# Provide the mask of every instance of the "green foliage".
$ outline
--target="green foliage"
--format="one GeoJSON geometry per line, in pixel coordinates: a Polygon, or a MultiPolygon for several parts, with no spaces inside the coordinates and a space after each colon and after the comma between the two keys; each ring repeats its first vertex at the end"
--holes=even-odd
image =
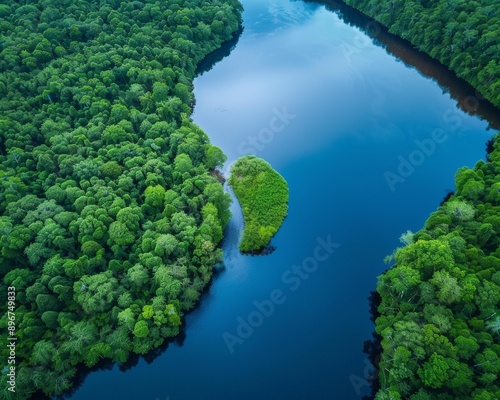
{"type": "MultiPolygon", "coordinates": [[[[411,0],[407,1],[399,0],[386,1],[378,0],[347,0],[346,3],[369,15],[388,28],[390,32],[410,41],[414,46],[449,67],[459,77],[469,82],[478,92],[477,97],[484,97],[496,106],[500,108],[500,53],[499,49],[500,25],[500,15],[498,11],[498,1],[494,0],[476,1],[459,1],[439,0],[433,1],[411,0]]],[[[484,189],[476,179],[465,176],[457,176],[457,194],[461,194],[465,191],[473,197],[479,195],[484,189]]]]}
{"type": "MultiPolygon", "coordinates": [[[[131,1],[25,2],[14,0],[0,4],[0,110],[0,288],[5,294],[9,285],[17,288],[16,332],[20,340],[16,347],[16,399],[39,398],[40,392],[55,398],[70,388],[78,366],[92,366],[104,358],[124,363],[132,352],[145,353],[178,333],[184,314],[195,305],[221,257],[222,232],[230,217],[230,199],[211,171],[225,162],[224,153],[210,144],[207,135],[190,120],[193,102],[192,83],[198,63],[232,36],[241,24],[241,5],[235,0],[164,2],[131,1]]],[[[5,345],[0,351],[4,361],[9,355],[5,345]]],[[[5,332],[8,320],[0,318],[0,326],[5,332]]],[[[0,384],[6,388],[6,374],[1,375],[0,384]]]]}
{"type": "Polygon", "coordinates": [[[377,289],[382,299],[378,309],[380,314],[376,320],[376,332],[382,336],[382,350],[379,379],[381,387],[375,398],[383,399],[390,391],[404,398],[500,399],[500,316],[500,267],[499,236],[500,198],[494,195],[497,191],[497,173],[500,169],[500,133],[493,138],[493,150],[487,163],[479,162],[473,170],[462,168],[456,174],[457,194],[448,199],[425,223],[425,228],[414,234],[411,240],[402,240],[406,245],[395,252],[395,265],[379,277],[377,289]],[[482,186],[480,191],[466,190],[468,183],[472,180],[482,186]]]}
{"type": "Polygon", "coordinates": [[[149,334],[149,330],[147,322],[143,320],[136,322],[133,332],[136,337],[140,338],[144,338],[148,336],[149,334]]]}
{"type": "Polygon", "coordinates": [[[207,160],[206,165],[211,169],[223,166],[227,159],[226,155],[225,155],[219,147],[215,146],[209,146],[206,151],[206,156],[207,160]]]}
{"type": "Polygon", "coordinates": [[[278,173],[265,161],[254,156],[244,156],[237,160],[232,167],[229,181],[241,205],[245,221],[245,228],[242,241],[239,246],[242,252],[249,252],[258,251],[267,245],[278,230],[287,214],[289,193],[288,186],[284,178],[278,173]]]}

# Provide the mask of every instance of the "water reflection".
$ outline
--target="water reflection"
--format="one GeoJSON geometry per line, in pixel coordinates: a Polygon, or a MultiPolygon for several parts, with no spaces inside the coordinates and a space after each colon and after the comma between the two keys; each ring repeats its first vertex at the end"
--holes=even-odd
{"type": "Polygon", "coordinates": [[[251,15],[251,18],[245,18],[244,23],[248,37],[253,37],[257,35],[274,35],[278,32],[294,25],[301,25],[315,14],[317,10],[321,9],[321,5],[316,3],[307,3],[300,0],[293,0],[285,2],[268,1],[264,2],[261,1],[250,4],[245,3],[245,11],[247,15],[251,15]]]}
{"type": "Polygon", "coordinates": [[[237,45],[243,31],[242,28],[235,33],[231,39],[223,43],[220,48],[209,54],[203,59],[197,67],[196,71],[196,75],[200,76],[209,71],[218,63],[230,54],[237,45]]]}
{"type": "MultiPolygon", "coordinates": [[[[318,2],[325,5],[326,9],[334,13],[346,23],[359,29],[370,36],[375,43],[386,49],[387,52],[405,63],[408,67],[415,68],[420,74],[437,82],[439,86],[443,89],[443,93],[448,93],[456,101],[459,108],[471,115],[476,115],[489,123],[489,128],[500,129],[500,111],[488,101],[469,84],[457,76],[446,67],[426,54],[419,51],[408,41],[389,33],[386,28],[370,18],[342,2],[329,0],[318,2]]],[[[351,47],[350,51],[355,51],[364,47],[365,43],[354,38],[354,42],[347,44],[351,47]]]]}

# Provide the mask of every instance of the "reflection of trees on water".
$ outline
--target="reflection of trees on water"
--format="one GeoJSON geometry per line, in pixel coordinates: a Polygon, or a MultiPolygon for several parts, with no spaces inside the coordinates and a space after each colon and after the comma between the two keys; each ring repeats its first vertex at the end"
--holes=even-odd
{"type": "MultiPolygon", "coordinates": [[[[339,1],[330,0],[318,2],[324,4],[326,9],[334,13],[344,22],[361,30],[372,39],[374,43],[384,48],[391,55],[404,62],[407,67],[414,68],[424,77],[433,79],[437,84],[457,102],[457,107],[468,114],[477,116],[487,121],[492,129],[500,129],[500,115],[497,108],[477,94],[475,89],[465,81],[459,78],[444,65],[427,55],[414,48],[412,44],[406,40],[389,33],[386,28],[369,17],[339,1]]],[[[310,0],[303,0],[310,3],[310,0]]]]}
{"type": "Polygon", "coordinates": [[[209,54],[198,64],[196,71],[196,75],[198,76],[202,75],[206,72],[210,71],[217,63],[221,61],[231,53],[236,46],[240,38],[243,31],[243,27],[236,32],[231,39],[223,43],[220,48],[209,54]]]}
{"type": "MultiPolygon", "coordinates": [[[[373,375],[367,378],[371,386],[371,396],[364,396],[362,400],[372,400],[380,388],[378,377],[379,373],[379,363],[382,351],[381,342],[382,337],[375,332],[372,333],[373,338],[365,341],[363,345],[363,352],[367,355],[369,360],[375,369],[373,375]]],[[[381,298],[377,291],[372,291],[368,299],[370,307],[370,319],[374,324],[376,319],[379,315],[378,308],[380,304],[381,298]]]]}

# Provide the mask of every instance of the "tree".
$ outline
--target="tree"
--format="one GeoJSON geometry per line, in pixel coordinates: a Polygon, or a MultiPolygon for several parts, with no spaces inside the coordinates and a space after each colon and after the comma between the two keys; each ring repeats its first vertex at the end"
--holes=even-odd
{"type": "Polygon", "coordinates": [[[145,193],[145,203],[152,207],[159,208],[163,208],[165,199],[165,195],[166,191],[160,184],[155,186],[150,186],[146,188],[145,193]]]}
{"type": "Polygon", "coordinates": [[[46,311],[56,311],[59,309],[59,305],[57,300],[54,296],[47,294],[38,294],[36,297],[36,303],[40,314],[44,313],[46,311]]]}
{"type": "Polygon", "coordinates": [[[126,140],[131,141],[133,139],[131,134],[126,132],[121,126],[117,125],[108,125],[102,135],[103,140],[105,144],[118,144],[126,140]]]}
{"type": "Polygon", "coordinates": [[[136,320],[135,316],[133,312],[129,307],[118,313],[118,323],[126,327],[130,330],[132,330],[135,325],[136,320]]]}
{"type": "Polygon", "coordinates": [[[109,161],[103,165],[102,168],[102,173],[104,176],[114,180],[118,178],[122,173],[123,172],[123,168],[115,161],[109,161]]]}
{"type": "Polygon", "coordinates": [[[132,231],[137,231],[140,227],[140,223],[142,219],[142,215],[141,211],[139,207],[126,207],[117,212],[116,217],[117,221],[125,224],[128,229],[132,231]]]}
{"type": "Polygon", "coordinates": [[[145,305],[143,308],[143,310],[141,316],[146,320],[150,319],[152,318],[154,314],[154,310],[152,305],[145,305]]]}
{"type": "MultiPolygon", "coordinates": [[[[33,281],[34,277],[28,269],[15,268],[17,269],[13,269],[6,274],[5,275],[3,281],[6,286],[12,286],[16,287],[16,290],[19,291],[25,290],[33,281]]],[[[45,287],[41,285],[43,288],[43,292],[45,292],[45,287]]]]}
{"type": "Polygon", "coordinates": [[[164,314],[167,316],[168,320],[169,323],[175,327],[177,327],[181,325],[181,319],[174,305],[172,304],[168,304],[165,308],[164,314]]]}
{"type": "Polygon", "coordinates": [[[155,82],[153,85],[153,100],[157,103],[163,102],[167,101],[168,97],[169,90],[166,84],[162,82],[155,82]]]}
{"type": "Polygon", "coordinates": [[[79,218],[79,226],[78,241],[82,244],[90,241],[99,242],[104,238],[108,230],[106,224],[100,220],[91,215],[88,215],[84,218],[79,218]]]}
{"type": "Polygon", "coordinates": [[[449,378],[448,373],[448,366],[446,362],[445,358],[435,353],[433,353],[429,359],[429,360],[424,363],[422,367],[418,369],[418,374],[422,380],[425,386],[436,389],[442,387],[446,382],[449,378]]]}
{"type": "Polygon", "coordinates": [[[75,282],[73,287],[74,293],[74,300],[81,305],[84,311],[89,314],[108,311],[112,308],[121,292],[119,288],[117,279],[113,277],[111,271],[107,271],[95,275],[82,277],[81,280],[75,282]]]}
{"type": "Polygon", "coordinates": [[[65,343],[64,348],[71,352],[82,353],[85,347],[96,341],[98,332],[96,326],[86,321],[81,321],[74,324],[71,328],[71,338],[65,343]]]}
{"type": "Polygon", "coordinates": [[[46,311],[41,315],[41,319],[49,329],[53,329],[54,330],[58,328],[59,324],[58,319],[59,313],[55,311],[46,311]]]}
{"type": "Polygon", "coordinates": [[[179,242],[173,235],[169,234],[161,234],[156,240],[156,245],[154,250],[157,255],[161,257],[167,257],[176,251],[179,242]]]}
{"type": "Polygon", "coordinates": [[[452,253],[448,243],[444,243],[437,240],[418,240],[418,241],[398,250],[395,257],[397,265],[411,265],[420,271],[423,279],[427,280],[435,271],[443,269],[446,270],[451,268],[454,264],[453,254],[452,253]]]}
{"type": "Polygon", "coordinates": [[[104,250],[103,248],[100,244],[93,240],[91,240],[83,243],[81,247],[82,251],[83,254],[91,258],[97,256],[98,254],[102,256],[103,252],[104,254],[104,250]]]}
{"type": "Polygon", "coordinates": [[[118,221],[114,221],[110,226],[109,231],[109,240],[107,241],[108,245],[112,246],[116,244],[116,245],[121,246],[126,246],[132,244],[135,240],[135,236],[133,232],[129,230],[125,224],[118,221]]]}
{"type": "Polygon", "coordinates": [[[379,292],[385,292],[386,289],[395,297],[411,296],[414,291],[421,284],[421,279],[419,271],[405,265],[399,265],[389,270],[384,276],[380,278],[378,286],[380,288],[379,292]]]}
{"type": "Polygon", "coordinates": [[[407,231],[407,232],[402,234],[400,237],[400,242],[401,242],[405,245],[407,245],[413,242],[414,233],[412,231],[408,230],[407,231]]]}
{"type": "Polygon", "coordinates": [[[475,299],[476,303],[480,310],[485,316],[489,316],[494,315],[497,311],[498,304],[500,303],[500,286],[499,286],[492,282],[484,281],[482,285],[478,287],[478,291],[477,295],[475,299]]]}
{"type": "Polygon", "coordinates": [[[42,340],[36,343],[33,350],[31,361],[34,364],[44,366],[48,366],[51,362],[57,351],[54,345],[51,341],[42,340]]]}
{"type": "Polygon", "coordinates": [[[76,164],[73,168],[73,175],[79,180],[89,180],[95,176],[100,176],[101,168],[99,163],[91,159],[86,159],[76,164]]]}
{"type": "Polygon", "coordinates": [[[84,357],[85,363],[87,367],[91,367],[95,365],[99,361],[104,358],[109,358],[111,354],[111,348],[107,343],[99,342],[90,346],[86,352],[85,351],[84,357]]]}
{"type": "Polygon", "coordinates": [[[137,291],[142,290],[149,281],[149,275],[148,271],[145,267],[140,264],[136,264],[131,268],[127,271],[127,275],[131,284],[132,288],[137,291]]]}
{"type": "Polygon", "coordinates": [[[429,282],[436,286],[437,292],[437,297],[439,301],[445,304],[449,304],[454,303],[460,301],[462,294],[462,288],[460,287],[456,278],[451,276],[448,271],[436,271],[433,275],[432,279],[429,280],[429,282]]]}
{"type": "Polygon", "coordinates": [[[467,221],[473,218],[476,211],[473,206],[463,201],[457,200],[453,200],[446,203],[445,210],[447,214],[459,220],[463,221],[467,221]]]}
{"type": "Polygon", "coordinates": [[[186,154],[180,154],[175,158],[174,163],[175,167],[174,171],[180,174],[189,173],[193,170],[193,165],[190,157],[186,154]]]}
{"type": "Polygon", "coordinates": [[[130,118],[130,113],[126,106],[122,104],[114,104],[111,108],[110,118],[109,122],[112,124],[118,124],[120,121],[125,120],[129,120],[130,118]]]}
{"type": "Polygon", "coordinates": [[[422,329],[423,340],[425,345],[426,352],[429,354],[437,353],[439,355],[455,358],[456,353],[456,349],[450,342],[446,336],[442,335],[439,329],[435,325],[431,324],[425,324],[422,329]]]}
{"type": "Polygon", "coordinates": [[[467,338],[463,336],[458,336],[455,340],[455,345],[458,350],[458,356],[466,360],[470,360],[477,352],[480,346],[478,344],[476,339],[472,337],[467,338]]]}
{"type": "Polygon", "coordinates": [[[149,334],[149,330],[147,322],[143,320],[136,322],[133,332],[136,337],[140,338],[144,338],[148,336],[149,334]]]}

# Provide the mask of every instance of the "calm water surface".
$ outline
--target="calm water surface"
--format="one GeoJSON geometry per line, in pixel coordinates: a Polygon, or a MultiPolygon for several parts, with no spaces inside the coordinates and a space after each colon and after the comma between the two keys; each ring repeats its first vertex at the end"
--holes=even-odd
{"type": "Polygon", "coordinates": [[[196,108],[193,118],[208,134],[213,144],[221,147],[228,156],[228,165],[243,154],[255,154],[268,160],[290,183],[289,215],[273,242],[276,252],[266,257],[241,256],[236,248],[242,220],[237,204],[233,204],[233,216],[225,242],[226,268],[218,274],[198,308],[188,316],[183,344],[173,344],[150,364],[141,358],[135,367],[123,372],[117,368],[90,374],[71,399],[232,400],[359,399],[368,393],[368,385],[360,386],[367,373],[368,359],[362,352],[362,343],[372,335],[367,296],[376,287],[376,277],[386,268],[382,259],[399,245],[398,237],[408,229],[416,231],[454,185],[453,179],[456,169],[484,158],[485,144],[494,132],[487,129],[488,123],[457,108],[456,103],[437,83],[400,61],[358,29],[344,23],[337,15],[318,4],[283,0],[244,0],[244,31],[231,54],[195,80],[196,108]],[[224,339],[237,334],[239,323],[249,318],[256,327],[228,347],[224,339]],[[281,295],[270,316],[259,319],[256,303],[268,303],[272,293],[281,295]],[[314,252],[321,240],[332,243],[330,254],[314,252]],[[294,272],[304,263],[311,273],[294,272]]]}

